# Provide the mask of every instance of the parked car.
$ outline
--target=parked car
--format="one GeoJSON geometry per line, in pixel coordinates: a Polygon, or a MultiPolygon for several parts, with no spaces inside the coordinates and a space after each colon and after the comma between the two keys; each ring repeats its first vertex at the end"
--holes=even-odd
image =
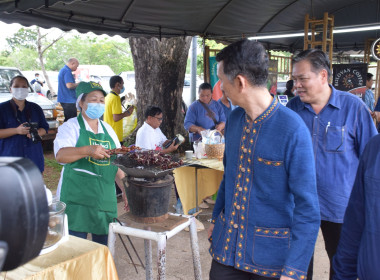
{"type": "MultiPolygon", "coordinates": [[[[47,98],[37,94],[34,90],[29,83],[29,94],[27,98],[28,101],[33,102],[39,105],[43,110],[46,119],[49,125],[49,129],[48,133],[42,137],[43,141],[55,139],[55,137],[59,123],[56,119],[57,117],[57,112],[55,109],[55,104],[47,98]]],[[[10,82],[13,77],[19,75],[24,75],[17,68],[11,67],[0,67],[0,103],[11,99],[12,95],[10,92],[10,82]]]]}

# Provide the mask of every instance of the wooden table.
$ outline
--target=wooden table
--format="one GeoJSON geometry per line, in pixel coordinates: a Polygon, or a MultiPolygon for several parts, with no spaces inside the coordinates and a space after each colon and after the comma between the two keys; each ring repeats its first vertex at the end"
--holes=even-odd
{"type": "Polygon", "coordinates": [[[182,203],[184,214],[188,214],[189,210],[197,207],[201,203],[203,199],[214,194],[218,191],[221,182],[223,178],[224,170],[223,162],[221,160],[213,159],[198,159],[188,160],[184,159],[185,163],[191,166],[182,167],[175,169],[174,174],[177,191],[182,203]]]}
{"type": "Polygon", "coordinates": [[[25,264],[11,271],[0,273],[0,280],[15,280],[24,279],[37,280],[41,279],[48,280],[52,279],[67,280],[97,279],[102,280],[119,280],[114,262],[109,250],[106,246],[73,236],[69,236],[69,240],[61,244],[58,248],[51,252],[40,256],[25,264]]]}

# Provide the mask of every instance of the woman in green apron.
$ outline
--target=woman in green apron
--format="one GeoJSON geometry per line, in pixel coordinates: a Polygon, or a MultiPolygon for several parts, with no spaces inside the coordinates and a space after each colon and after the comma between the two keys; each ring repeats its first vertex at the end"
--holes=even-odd
{"type": "MultiPolygon", "coordinates": [[[[115,180],[122,187],[121,180],[125,174],[111,163],[107,150],[121,147],[117,137],[111,126],[98,119],[104,114],[104,98],[106,93],[98,83],[92,82],[81,82],[76,89],[77,99],[77,108],[81,111],[77,118],[70,119],[60,127],[54,143],[54,151],[58,162],[65,164],[62,173],[57,193],[61,201],[66,202],[66,213],[68,217],[69,234],[86,239],[87,234],[91,232],[93,241],[106,245],[108,237],[108,226],[117,215],[117,203],[114,184],[115,180]]],[[[126,207],[127,203],[123,188],[121,188],[126,207]]]]}

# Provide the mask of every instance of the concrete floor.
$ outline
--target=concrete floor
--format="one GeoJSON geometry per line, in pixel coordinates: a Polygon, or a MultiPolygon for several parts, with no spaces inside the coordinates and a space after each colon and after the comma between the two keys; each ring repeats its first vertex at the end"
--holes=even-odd
{"type": "MultiPolygon", "coordinates": [[[[189,232],[183,231],[168,240],[167,239],[166,256],[166,280],[183,280],[194,279],[194,275],[189,232]]],[[[115,262],[120,280],[141,280],[146,279],[145,271],[141,266],[129,243],[124,236],[124,239],[135,263],[137,264],[138,274],[136,272],[119,238],[117,236],[116,247],[115,262]]],[[[199,216],[199,220],[204,224],[206,230],[198,232],[198,239],[202,270],[202,279],[209,279],[209,271],[211,263],[211,258],[208,251],[209,247],[209,243],[207,237],[207,229],[210,224],[206,221],[211,218],[212,207],[202,212],[199,216]]],[[[324,249],[323,239],[320,231],[315,250],[314,263],[314,279],[319,280],[328,280],[329,263],[327,255],[324,249]]],[[[144,244],[143,239],[130,237],[144,264],[145,262],[144,244]]],[[[153,278],[157,279],[157,249],[156,242],[152,242],[153,262],[153,278]]],[[[125,213],[123,209],[123,203],[119,198],[118,203],[118,210],[119,216],[125,213]]],[[[174,212],[173,204],[175,200],[174,191],[172,194],[169,212],[174,212]]]]}

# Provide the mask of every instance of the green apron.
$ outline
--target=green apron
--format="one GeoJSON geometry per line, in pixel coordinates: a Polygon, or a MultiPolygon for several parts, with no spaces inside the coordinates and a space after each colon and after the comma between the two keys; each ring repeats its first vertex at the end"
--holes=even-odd
{"type": "MultiPolygon", "coordinates": [[[[117,216],[117,204],[114,181],[118,168],[111,164],[111,159],[97,160],[91,157],[86,157],[77,161],[65,165],[63,175],[61,193],[61,199],[66,205],[66,212],[68,219],[69,229],[75,231],[91,233],[99,235],[108,234],[109,223],[117,216]]],[[[101,122],[104,134],[95,134],[86,130],[83,118],[81,114],[77,117],[80,128],[80,132],[76,147],[92,145],[101,145],[106,149],[112,149],[116,148],[115,143],[101,122]]]]}

